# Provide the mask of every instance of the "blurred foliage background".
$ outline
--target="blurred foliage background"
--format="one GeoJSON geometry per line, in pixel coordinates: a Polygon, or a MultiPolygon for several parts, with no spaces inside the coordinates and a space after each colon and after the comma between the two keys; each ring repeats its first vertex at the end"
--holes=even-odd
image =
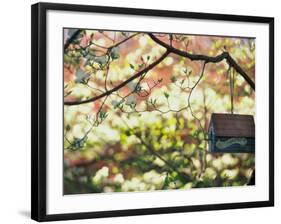
{"type": "MultiPolygon", "coordinates": [[[[254,154],[220,154],[208,153],[207,133],[209,120],[212,113],[230,113],[231,106],[229,77],[231,72],[234,77],[234,113],[255,115],[255,92],[239,74],[230,69],[226,61],[204,64],[200,61],[193,61],[175,54],[170,54],[154,67],[117,90],[96,100],[86,103],[84,101],[108,92],[159,59],[166,50],[155,42],[145,33],[89,30],[64,29],[64,96],[65,100],[64,113],[64,194],[141,191],[211,187],[241,186],[247,184],[255,165],[254,154]],[[67,102],[78,102],[74,105],[67,105],[67,102]]],[[[251,38],[222,37],[198,35],[166,34],[155,34],[156,37],[173,47],[192,54],[215,56],[227,51],[254,82],[255,76],[255,40],[251,38]]]]}

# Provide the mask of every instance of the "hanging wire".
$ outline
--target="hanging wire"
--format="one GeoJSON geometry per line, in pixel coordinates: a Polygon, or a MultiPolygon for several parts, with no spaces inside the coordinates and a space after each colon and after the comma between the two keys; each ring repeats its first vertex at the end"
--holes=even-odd
{"type": "Polygon", "coordinates": [[[234,96],[234,72],[233,68],[229,67],[228,71],[229,77],[230,90],[231,106],[231,114],[235,113],[234,112],[234,102],[233,104],[234,96]]]}

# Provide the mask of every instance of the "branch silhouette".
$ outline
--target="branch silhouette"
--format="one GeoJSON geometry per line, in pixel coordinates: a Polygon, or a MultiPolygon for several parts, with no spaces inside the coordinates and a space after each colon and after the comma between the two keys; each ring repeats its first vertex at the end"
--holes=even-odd
{"type": "Polygon", "coordinates": [[[86,100],[78,101],[68,101],[64,102],[64,105],[77,105],[93,102],[111,94],[123,87],[130,82],[139,77],[145,73],[149,71],[157,65],[162,61],[169,55],[170,51],[168,49],[162,56],[142,70],[136,73],[132,76],[120,84],[113,88],[99,95],[93,97],[86,100]]]}
{"type": "Polygon", "coordinates": [[[236,62],[230,55],[228,52],[223,52],[222,54],[213,57],[204,55],[196,54],[191,54],[187,52],[183,51],[182,51],[167,44],[159,39],[151,33],[147,33],[153,41],[162,46],[173,53],[178,55],[189,59],[193,61],[194,60],[201,60],[206,62],[204,63],[217,63],[225,59],[229,64],[231,66],[242,76],[251,87],[254,91],[255,89],[255,84],[251,79],[246,73],[236,62]]]}
{"type": "Polygon", "coordinates": [[[71,43],[76,39],[77,39],[80,34],[82,31],[82,29],[79,29],[75,31],[72,35],[66,42],[64,46],[64,50],[66,51],[71,43]]]}

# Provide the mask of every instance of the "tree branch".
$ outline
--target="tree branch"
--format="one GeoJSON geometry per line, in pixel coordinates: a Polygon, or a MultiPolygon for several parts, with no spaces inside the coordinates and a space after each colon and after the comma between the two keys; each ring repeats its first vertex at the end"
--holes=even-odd
{"type": "Polygon", "coordinates": [[[213,57],[204,55],[196,54],[191,54],[173,47],[159,39],[151,33],[147,33],[153,41],[170,51],[170,52],[186,58],[188,58],[193,61],[194,60],[201,60],[206,62],[204,63],[216,63],[221,61],[225,59],[229,64],[231,66],[242,76],[251,87],[254,91],[255,89],[255,84],[242,68],[236,63],[234,59],[230,56],[228,52],[224,52],[219,55],[213,57]]]}
{"type": "Polygon", "coordinates": [[[153,68],[166,58],[169,54],[170,52],[168,49],[162,56],[148,66],[142,70],[138,72],[120,84],[113,88],[99,95],[85,100],[79,101],[68,101],[64,102],[64,105],[68,105],[69,106],[74,105],[78,105],[96,101],[97,100],[109,95],[123,87],[130,82],[139,77],[153,68]]]}
{"type": "MultiPolygon", "coordinates": [[[[199,78],[196,82],[191,88],[188,96],[188,107],[190,111],[192,117],[198,121],[199,125],[200,128],[203,133],[205,133],[204,130],[203,125],[202,127],[201,120],[198,118],[197,118],[193,111],[192,107],[191,106],[191,102],[190,102],[192,94],[194,90],[199,83],[202,79],[204,75],[205,65],[206,67],[206,62],[203,62],[201,73],[199,78]]],[[[204,137],[205,139],[205,136],[204,137]]]]}
{"type": "Polygon", "coordinates": [[[66,50],[69,46],[79,35],[82,31],[82,29],[78,29],[78,30],[74,32],[72,36],[67,40],[64,46],[64,50],[66,50]]]}
{"type": "Polygon", "coordinates": [[[133,35],[129,36],[126,38],[115,44],[114,44],[107,49],[113,49],[111,48],[117,47],[130,39],[140,34],[141,33],[134,33],[136,34],[131,34],[133,35]]]}
{"type": "Polygon", "coordinates": [[[151,147],[150,146],[150,145],[145,142],[141,136],[135,133],[134,135],[140,140],[141,144],[145,146],[151,154],[152,154],[157,157],[161,160],[168,166],[171,171],[173,171],[177,172],[179,176],[180,176],[188,182],[189,180],[190,182],[190,177],[186,174],[178,170],[178,168],[174,166],[174,164],[165,159],[162,155],[157,152],[151,147]]]}

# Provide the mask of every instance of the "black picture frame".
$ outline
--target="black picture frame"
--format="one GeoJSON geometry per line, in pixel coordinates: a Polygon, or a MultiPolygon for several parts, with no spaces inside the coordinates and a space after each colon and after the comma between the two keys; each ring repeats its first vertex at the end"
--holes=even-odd
{"type": "Polygon", "coordinates": [[[32,97],[31,114],[32,139],[31,172],[32,176],[31,185],[31,218],[38,221],[68,220],[105,217],[125,216],[155,214],[167,213],[190,212],[197,211],[231,209],[261,207],[274,206],[274,18],[266,17],[262,17],[201,13],[177,11],[169,11],[145,9],[127,8],[66,4],[46,3],[37,3],[32,6],[32,15],[31,19],[32,31],[31,46],[32,71],[32,88],[31,93],[32,97]],[[57,10],[81,12],[88,12],[133,15],[178,18],[184,18],[225,21],[263,23],[269,25],[269,96],[269,184],[269,200],[265,201],[261,201],[237,203],[211,204],[206,205],[186,206],[168,207],[122,210],[60,214],[54,214],[50,215],[46,213],[46,171],[46,148],[47,142],[46,133],[47,124],[46,120],[47,116],[46,109],[47,111],[46,99],[47,95],[46,80],[46,35],[46,14],[48,10],[57,10]]]}

